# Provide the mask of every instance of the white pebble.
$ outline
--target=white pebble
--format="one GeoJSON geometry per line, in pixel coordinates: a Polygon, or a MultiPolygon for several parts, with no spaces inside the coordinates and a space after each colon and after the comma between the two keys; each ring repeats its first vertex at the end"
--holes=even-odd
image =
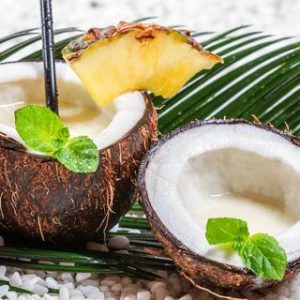
{"type": "Polygon", "coordinates": [[[72,282],[74,281],[73,277],[71,273],[66,272],[61,274],[61,279],[65,282],[72,282]]]}
{"type": "Polygon", "coordinates": [[[187,294],[185,295],[178,299],[181,300],[193,300],[191,295],[189,294],[187,294]]]}
{"type": "Polygon", "coordinates": [[[121,284],[125,287],[131,284],[132,284],[132,279],[130,277],[126,276],[125,276],[121,278],[121,284]]]}
{"type": "Polygon", "coordinates": [[[137,294],[137,300],[150,300],[151,296],[151,293],[148,291],[139,291],[137,294]]]}
{"type": "Polygon", "coordinates": [[[5,276],[1,276],[0,274],[0,280],[7,281],[9,281],[9,277],[5,276]]]}
{"type": "Polygon", "coordinates": [[[155,295],[156,296],[155,299],[158,300],[164,300],[166,296],[170,295],[169,294],[168,290],[165,288],[158,288],[157,290],[156,288],[155,295]]]}
{"type": "Polygon", "coordinates": [[[129,294],[136,294],[137,287],[133,285],[129,285],[131,286],[124,287],[122,290],[122,295],[124,294],[125,296],[129,294]]]}
{"type": "Polygon", "coordinates": [[[91,277],[91,273],[77,273],[76,276],[76,282],[79,282],[87,279],[91,277]]]}
{"type": "Polygon", "coordinates": [[[47,277],[46,280],[46,286],[51,289],[58,289],[59,287],[58,283],[57,282],[54,278],[50,277],[47,277]]]}
{"type": "Polygon", "coordinates": [[[0,246],[3,246],[1,247],[5,246],[5,242],[3,237],[1,235],[0,237],[0,246]]]}
{"type": "Polygon", "coordinates": [[[103,244],[101,244],[94,242],[88,242],[86,245],[86,249],[92,251],[109,252],[108,248],[103,244]]]}
{"type": "Polygon", "coordinates": [[[105,292],[109,291],[109,287],[104,285],[102,285],[98,288],[103,292],[105,292]]]}
{"type": "Polygon", "coordinates": [[[10,285],[17,287],[23,286],[22,285],[23,282],[21,277],[19,273],[19,272],[14,272],[12,276],[11,276],[9,281],[10,285]]]}
{"type": "Polygon", "coordinates": [[[3,285],[1,286],[0,287],[0,298],[6,296],[9,290],[9,286],[7,285],[3,285]]]}
{"type": "Polygon", "coordinates": [[[121,279],[120,276],[114,275],[112,276],[107,276],[105,279],[117,282],[120,282],[121,279]]]}
{"type": "Polygon", "coordinates": [[[34,287],[34,283],[33,282],[29,280],[25,280],[24,282],[23,280],[22,288],[26,289],[30,291],[32,291],[34,287]]]}
{"type": "Polygon", "coordinates": [[[7,269],[5,266],[0,266],[0,276],[5,276],[7,269]]]}
{"type": "Polygon", "coordinates": [[[109,286],[109,287],[114,285],[116,282],[114,280],[110,280],[105,278],[106,279],[104,279],[101,281],[101,285],[109,286]]]}
{"type": "Polygon", "coordinates": [[[74,296],[69,299],[71,300],[85,300],[86,298],[85,297],[81,295],[76,295],[78,296],[74,296]]]}
{"type": "Polygon", "coordinates": [[[82,286],[80,290],[81,290],[83,294],[87,297],[91,297],[89,296],[96,293],[100,293],[102,294],[104,293],[100,292],[98,288],[93,286],[82,286]]]}
{"type": "Polygon", "coordinates": [[[58,296],[48,295],[50,294],[45,294],[43,297],[44,300],[59,300],[59,297],[58,296]]]}
{"type": "Polygon", "coordinates": [[[96,280],[89,279],[81,281],[81,284],[86,286],[89,285],[97,287],[99,287],[99,280],[96,280]]]}
{"type": "Polygon", "coordinates": [[[156,291],[157,290],[162,288],[166,288],[166,283],[159,281],[155,281],[157,282],[153,282],[151,285],[151,289],[150,287],[151,293],[155,293],[156,291]]]}
{"type": "Polygon", "coordinates": [[[43,271],[35,271],[35,276],[36,276],[40,277],[44,279],[46,277],[46,273],[43,271]]]}
{"type": "Polygon", "coordinates": [[[70,292],[70,296],[72,297],[77,296],[83,296],[82,292],[80,290],[76,289],[68,291],[70,292]]]}
{"type": "Polygon", "coordinates": [[[130,295],[125,296],[124,300],[136,300],[137,299],[135,295],[134,294],[130,294],[130,295]]]}
{"type": "Polygon", "coordinates": [[[69,300],[69,292],[68,288],[67,288],[64,286],[60,288],[59,293],[59,300],[69,300]]]}
{"type": "Polygon", "coordinates": [[[115,284],[111,287],[111,291],[114,292],[120,292],[122,289],[122,284],[118,283],[116,284],[115,284]]]}
{"type": "Polygon", "coordinates": [[[66,283],[65,282],[62,286],[66,287],[68,290],[72,290],[75,289],[74,283],[70,282],[66,283]]]}
{"type": "Polygon", "coordinates": [[[9,291],[6,295],[6,296],[8,299],[9,300],[17,300],[18,298],[18,297],[17,293],[13,291],[9,291]]]}
{"type": "Polygon", "coordinates": [[[37,294],[38,295],[44,295],[44,294],[48,293],[49,290],[47,290],[49,289],[39,284],[35,284],[33,290],[33,292],[37,294]]]}
{"type": "Polygon", "coordinates": [[[24,274],[26,275],[22,275],[22,279],[28,281],[29,281],[37,277],[35,274],[24,274]]]}
{"type": "Polygon", "coordinates": [[[108,247],[110,247],[116,249],[128,249],[129,247],[129,239],[125,236],[121,236],[115,236],[110,239],[108,243],[108,247]]]}

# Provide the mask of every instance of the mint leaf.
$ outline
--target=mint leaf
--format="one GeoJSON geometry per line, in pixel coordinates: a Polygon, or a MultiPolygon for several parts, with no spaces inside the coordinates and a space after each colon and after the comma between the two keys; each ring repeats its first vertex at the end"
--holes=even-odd
{"type": "Polygon", "coordinates": [[[58,150],[54,153],[54,157],[67,167],[70,170],[74,172],[84,173],[95,172],[97,169],[99,162],[99,153],[95,144],[94,144],[93,140],[85,136],[80,136],[73,138],[69,139],[69,140],[65,146],[58,150]]]}
{"type": "Polygon", "coordinates": [[[15,111],[15,123],[16,129],[18,133],[22,139],[31,149],[50,155],[55,151],[62,147],[67,141],[69,137],[69,130],[64,125],[58,116],[48,108],[42,106],[36,105],[28,105],[15,111]]]}
{"type": "Polygon", "coordinates": [[[69,128],[65,127],[58,115],[57,115],[48,108],[43,106],[35,105],[28,105],[15,111],[15,123],[17,132],[28,147],[34,150],[41,152],[58,160],[70,170],[74,172],[87,173],[96,171],[99,163],[99,154],[96,146],[90,138],[83,136],[72,138],[70,138],[69,128]]]}
{"type": "Polygon", "coordinates": [[[206,238],[210,245],[214,245],[219,244],[236,242],[245,241],[249,237],[249,233],[247,223],[242,220],[233,218],[229,218],[223,217],[225,218],[212,218],[208,219],[206,227],[206,238]]]}
{"type": "Polygon", "coordinates": [[[246,241],[237,247],[237,250],[244,263],[246,267],[253,271],[256,275],[262,278],[272,280],[282,280],[284,276],[287,264],[287,258],[286,254],[284,250],[279,244],[275,238],[269,235],[261,233],[259,233],[252,236],[246,241]]]}

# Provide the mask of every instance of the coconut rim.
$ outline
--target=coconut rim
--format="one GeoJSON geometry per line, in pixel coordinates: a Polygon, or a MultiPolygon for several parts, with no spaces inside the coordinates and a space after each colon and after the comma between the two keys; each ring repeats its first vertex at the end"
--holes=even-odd
{"type": "MultiPolygon", "coordinates": [[[[184,243],[174,236],[164,224],[153,207],[149,198],[146,186],[146,173],[147,167],[151,160],[156,154],[160,147],[174,137],[181,133],[197,127],[213,124],[214,125],[235,125],[237,124],[254,126],[261,129],[274,133],[285,139],[300,148],[300,138],[287,132],[282,131],[273,127],[259,123],[254,123],[241,119],[212,119],[208,120],[196,120],[181,127],[180,127],[165,135],[150,149],[140,164],[138,175],[138,190],[140,197],[140,201],[143,206],[150,224],[153,230],[159,232],[164,236],[178,249],[179,249],[192,258],[216,267],[225,271],[229,271],[233,273],[255,277],[254,273],[245,267],[238,267],[231,264],[222,263],[199,254],[187,247],[184,243]]],[[[286,271],[292,271],[300,267],[300,258],[293,261],[288,262],[286,271]]],[[[267,282],[273,282],[272,280],[267,282]]]]}
{"type": "MultiPolygon", "coordinates": [[[[104,152],[108,149],[118,144],[136,131],[142,125],[145,118],[153,112],[155,108],[152,102],[149,94],[144,90],[137,90],[141,93],[144,100],[145,106],[144,112],[140,119],[124,134],[119,138],[112,143],[105,147],[97,150],[100,152],[104,152]]],[[[45,155],[31,152],[27,149],[25,145],[16,140],[5,133],[0,131],[0,139],[3,138],[10,141],[13,141],[15,145],[13,147],[5,146],[0,144],[0,148],[8,149],[13,151],[26,152],[28,155],[48,161],[56,161],[55,159],[45,155]]],[[[9,65],[21,63],[42,63],[43,61],[38,59],[38,60],[19,61],[5,62],[0,65],[9,65]]],[[[55,60],[55,63],[66,65],[68,64],[61,60],[55,60]]]]}

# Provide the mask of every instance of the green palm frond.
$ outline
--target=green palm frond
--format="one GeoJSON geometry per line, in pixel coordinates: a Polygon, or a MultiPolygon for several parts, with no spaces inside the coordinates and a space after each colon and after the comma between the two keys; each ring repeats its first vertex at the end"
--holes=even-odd
{"type": "MultiPolygon", "coordinates": [[[[166,100],[153,96],[153,101],[158,108],[159,116],[159,130],[164,133],[196,119],[217,118],[244,118],[251,121],[253,114],[263,122],[270,123],[279,128],[284,128],[288,124],[295,134],[300,134],[300,42],[292,38],[278,38],[255,31],[251,31],[249,26],[240,26],[219,34],[213,34],[209,32],[191,32],[194,37],[204,39],[202,43],[205,48],[222,56],[226,62],[222,65],[217,65],[211,70],[198,73],[175,97],[166,100]]],[[[116,231],[109,233],[109,237],[117,235],[126,235],[130,241],[130,247],[127,254],[119,253],[111,248],[109,253],[101,252],[88,252],[83,249],[72,249],[68,251],[47,250],[38,248],[24,248],[16,244],[10,244],[6,247],[0,247],[0,264],[30,269],[82,272],[96,272],[101,274],[112,273],[125,273],[151,279],[157,276],[150,269],[174,270],[174,266],[171,260],[163,256],[162,249],[143,214],[143,209],[136,203],[129,214],[122,218],[116,231]],[[148,253],[160,253],[162,257],[153,256],[148,253]]],[[[9,60],[14,55],[40,41],[41,37],[38,29],[33,28],[15,33],[0,39],[0,46],[5,49],[0,52],[0,62],[9,60]]],[[[80,32],[77,28],[67,28],[55,31],[57,37],[64,34],[63,38],[56,42],[56,58],[61,59],[60,50],[71,40],[77,37],[80,32]]],[[[41,48],[36,49],[23,55],[22,60],[37,60],[42,58],[41,48]]],[[[150,21],[151,17],[138,20],[139,21],[150,21]]]]}

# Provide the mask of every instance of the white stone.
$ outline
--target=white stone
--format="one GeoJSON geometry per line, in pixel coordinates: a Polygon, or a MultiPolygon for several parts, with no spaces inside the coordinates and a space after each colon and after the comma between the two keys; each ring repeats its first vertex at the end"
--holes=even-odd
{"type": "Polygon", "coordinates": [[[77,289],[72,290],[68,291],[70,292],[70,296],[72,297],[77,296],[82,296],[83,295],[81,291],[77,289]]]}
{"type": "Polygon", "coordinates": [[[69,298],[70,294],[68,288],[67,288],[64,286],[60,288],[59,293],[59,300],[69,300],[69,298]]]}
{"type": "Polygon", "coordinates": [[[0,266],[0,276],[5,276],[7,270],[6,266],[0,266]]]}
{"type": "Polygon", "coordinates": [[[121,284],[125,287],[131,284],[132,284],[132,280],[129,276],[125,276],[121,278],[121,284]]]}
{"type": "Polygon", "coordinates": [[[79,282],[80,282],[87,279],[91,277],[91,273],[77,273],[76,276],[76,281],[79,282]]]}
{"type": "Polygon", "coordinates": [[[3,285],[1,286],[0,287],[0,298],[6,296],[9,290],[9,286],[7,285],[3,285]]]}
{"type": "Polygon", "coordinates": [[[128,249],[129,247],[129,239],[125,236],[121,236],[115,236],[110,239],[108,243],[108,247],[110,247],[116,249],[128,249]]]}
{"type": "Polygon", "coordinates": [[[151,286],[151,293],[155,293],[156,291],[157,290],[162,288],[166,288],[166,283],[161,281],[155,281],[157,282],[153,282],[153,284],[151,286]]]}
{"type": "Polygon", "coordinates": [[[89,285],[97,287],[99,287],[99,280],[98,280],[86,279],[88,280],[84,280],[80,282],[81,284],[86,286],[89,285]]]}
{"type": "Polygon", "coordinates": [[[0,247],[3,246],[1,247],[5,246],[5,242],[3,237],[1,235],[0,237],[0,247]]]}
{"type": "Polygon", "coordinates": [[[99,288],[102,292],[106,292],[109,291],[109,287],[104,285],[100,285],[102,286],[99,286],[99,288]]]}
{"type": "Polygon", "coordinates": [[[105,285],[111,287],[109,286],[113,286],[116,282],[114,280],[104,279],[101,281],[101,285],[105,285]]]}
{"type": "Polygon", "coordinates": [[[64,283],[63,286],[67,288],[68,290],[72,290],[75,289],[74,283],[72,282],[66,282],[68,283],[64,283]]]}
{"type": "Polygon", "coordinates": [[[80,290],[82,291],[82,292],[86,297],[90,297],[90,295],[94,294],[99,292],[99,293],[103,294],[97,287],[91,286],[83,286],[83,288],[82,286],[80,290]]]}
{"type": "Polygon", "coordinates": [[[56,280],[52,277],[47,277],[46,280],[46,286],[51,289],[58,289],[59,287],[59,286],[56,280]]]}
{"type": "Polygon", "coordinates": [[[132,294],[125,296],[124,300],[136,300],[137,299],[136,295],[132,294]]]}
{"type": "Polygon", "coordinates": [[[57,296],[47,294],[46,293],[43,297],[44,300],[59,300],[59,297],[57,296]]]}
{"type": "Polygon", "coordinates": [[[9,281],[10,285],[17,287],[23,286],[22,285],[23,282],[21,277],[19,273],[19,272],[14,272],[12,276],[11,276],[9,281]]]}
{"type": "Polygon", "coordinates": [[[71,300],[85,300],[86,298],[85,297],[81,295],[76,295],[78,296],[74,296],[69,299],[71,300]]]}
{"type": "Polygon", "coordinates": [[[146,291],[139,291],[137,294],[137,300],[150,300],[151,298],[151,294],[150,292],[145,290],[146,291]]]}
{"type": "Polygon", "coordinates": [[[27,290],[32,291],[34,287],[34,283],[32,281],[28,280],[24,280],[22,285],[22,289],[23,288],[27,290]]]}
{"type": "Polygon", "coordinates": [[[106,276],[105,278],[106,280],[110,280],[116,282],[120,282],[121,281],[121,277],[116,275],[111,275],[113,276],[106,276]]]}
{"type": "Polygon", "coordinates": [[[74,279],[71,273],[67,272],[65,272],[61,274],[61,279],[65,282],[73,282],[74,280],[74,279]]]}
{"type": "Polygon", "coordinates": [[[37,294],[38,295],[44,295],[44,294],[48,293],[49,290],[47,290],[49,289],[39,284],[35,284],[33,290],[33,292],[37,294]]]}
{"type": "Polygon", "coordinates": [[[111,287],[111,291],[116,292],[120,292],[122,289],[122,284],[118,283],[116,284],[115,284],[111,287]]]}
{"type": "Polygon", "coordinates": [[[16,292],[12,291],[8,291],[10,292],[7,292],[6,296],[8,299],[9,300],[17,300],[18,296],[16,292]]]}
{"type": "Polygon", "coordinates": [[[108,252],[109,252],[108,248],[103,244],[101,244],[94,242],[88,242],[86,245],[86,249],[91,251],[108,252]]]}

